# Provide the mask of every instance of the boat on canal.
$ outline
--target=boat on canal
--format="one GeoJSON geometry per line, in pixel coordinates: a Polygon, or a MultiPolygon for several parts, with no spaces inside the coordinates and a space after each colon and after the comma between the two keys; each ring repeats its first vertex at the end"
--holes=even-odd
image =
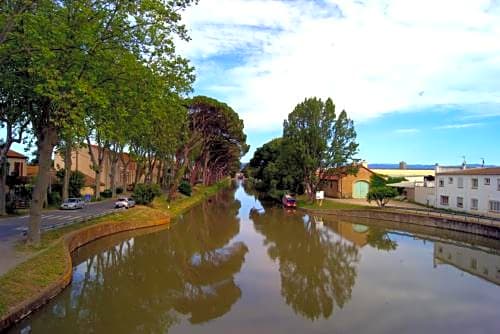
{"type": "Polygon", "coordinates": [[[282,203],[285,209],[286,208],[296,208],[296,201],[295,197],[289,194],[285,194],[282,199],[282,203]]]}

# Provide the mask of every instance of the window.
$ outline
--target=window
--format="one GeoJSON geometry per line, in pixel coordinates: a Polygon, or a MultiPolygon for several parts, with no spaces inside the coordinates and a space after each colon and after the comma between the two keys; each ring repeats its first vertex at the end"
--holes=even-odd
{"type": "Polygon", "coordinates": [[[484,185],[490,185],[490,178],[484,178],[484,185]]]}
{"type": "Polygon", "coordinates": [[[449,177],[448,180],[448,184],[453,184],[453,177],[449,177]]]}
{"type": "Polygon", "coordinates": [[[463,208],[463,197],[457,197],[457,207],[459,208],[463,208]]]}
{"type": "Polygon", "coordinates": [[[471,198],[471,210],[478,210],[478,199],[473,198],[472,200],[471,198]]]}
{"type": "Polygon", "coordinates": [[[457,183],[457,187],[459,188],[463,188],[463,177],[458,177],[457,183]]]}
{"type": "Polygon", "coordinates": [[[489,210],[493,212],[500,212],[500,201],[490,201],[489,204],[489,210]]]}
{"type": "Polygon", "coordinates": [[[478,189],[478,179],[476,178],[472,178],[472,189],[478,189]]]}
{"type": "Polygon", "coordinates": [[[449,197],[447,196],[440,196],[440,204],[444,206],[448,206],[449,204],[449,197]]]}
{"type": "Polygon", "coordinates": [[[444,187],[444,181],[441,177],[439,180],[439,187],[444,187]]]}

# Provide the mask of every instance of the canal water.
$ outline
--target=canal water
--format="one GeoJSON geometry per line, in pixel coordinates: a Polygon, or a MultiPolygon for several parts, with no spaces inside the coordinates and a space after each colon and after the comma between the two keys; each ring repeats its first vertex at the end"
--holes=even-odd
{"type": "Polygon", "coordinates": [[[435,230],[411,232],[411,227],[385,227],[383,222],[357,223],[310,216],[300,212],[287,211],[279,207],[263,205],[240,184],[193,208],[168,229],[127,233],[104,238],[81,248],[74,253],[73,283],[51,302],[12,329],[12,333],[24,332],[41,333],[384,333],[500,333],[500,254],[498,242],[463,234],[449,234],[435,230]]]}

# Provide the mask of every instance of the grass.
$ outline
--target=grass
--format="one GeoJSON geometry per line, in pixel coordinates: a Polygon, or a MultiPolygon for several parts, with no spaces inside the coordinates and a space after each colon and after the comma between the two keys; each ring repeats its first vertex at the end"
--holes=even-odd
{"type": "Polygon", "coordinates": [[[364,209],[372,209],[373,207],[365,205],[360,205],[349,203],[343,203],[339,201],[324,200],[320,207],[318,201],[312,203],[307,196],[299,196],[297,199],[297,203],[298,207],[306,209],[317,210],[341,210],[364,209]]]}
{"type": "Polygon", "coordinates": [[[130,210],[125,210],[89,221],[42,233],[40,246],[35,247],[24,244],[17,245],[17,250],[32,253],[31,257],[0,277],[0,318],[6,315],[11,308],[35,295],[58,280],[64,273],[66,269],[66,252],[63,237],[71,232],[102,223],[114,223],[153,220],[168,216],[172,218],[177,216],[202,200],[216,193],[222,189],[230,185],[230,180],[228,179],[211,186],[200,186],[194,187],[192,196],[188,197],[183,196],[170,203],[163,197],[155,199],[151,206],[139,206],[130,210]]]}

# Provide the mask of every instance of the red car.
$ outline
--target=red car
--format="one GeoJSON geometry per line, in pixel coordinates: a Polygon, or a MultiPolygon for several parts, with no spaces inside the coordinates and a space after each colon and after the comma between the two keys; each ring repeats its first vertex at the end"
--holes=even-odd
{"type": "Polygon", "coordinates": [[[282,201],[283,206],[286,208],[295,208],[296,206],[296,200],[293,196],[286,194],[288,195],[283,196],[282,201]]]}

